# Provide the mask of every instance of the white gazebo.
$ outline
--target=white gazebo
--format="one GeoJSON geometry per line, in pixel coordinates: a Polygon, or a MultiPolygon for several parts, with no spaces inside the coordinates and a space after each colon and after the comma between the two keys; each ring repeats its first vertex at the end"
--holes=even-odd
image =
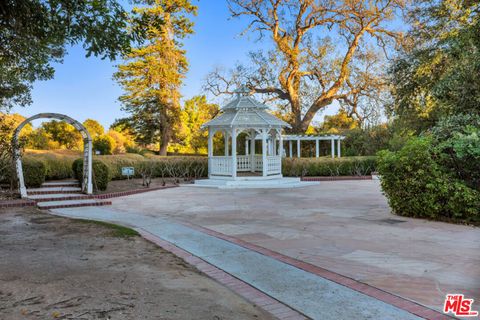
{"type": "Polygon", "coordinates": [[[249,186],[248,182],[252,182],[251,187],[258,187],[263,180],[265,186],[300,184],[300,179],[294,178],[282,178],[282,166],[283,146],[282,129],[291,125],[267,112],[268,106],[250,97],[248,88],[242,87],[236,91],[236,97],[222,108],[219,115],[201,127],[208,129],[208,180],[197,180],[195,184],[206,186],[249,186]],[[221,133],[224,141],[224,149],[221,155],[214,154],[214,137],[216,133],[221,133]],[[238,136],[243,133],[245,134],[245,147],[243,151],[237,148],[239,140],[238,136]]]}
{"type": "Polygon", "coordinates": [[[244,177],[281,178],[281,161],[283,153],[282,128],[290,125],[267,112],[268,106],[257,101],[250,96],[246,88],[237,89],[236,97],[221,109],[222,113],[201,127],[208,128],[208,170],[210,179],[230,179],[235,180],[244,177]],[[214,155],[214,135],[219,132],[223,134],[224,140],[224,155],[214,155]],[[246,132],[245,149],[241,151],[237,149],[238,135],[246,132]],[[260,138],[260,148],[256,149],[256,137],[260,138]],[[256,150],[261,151],[258,155],[256,150]]]}

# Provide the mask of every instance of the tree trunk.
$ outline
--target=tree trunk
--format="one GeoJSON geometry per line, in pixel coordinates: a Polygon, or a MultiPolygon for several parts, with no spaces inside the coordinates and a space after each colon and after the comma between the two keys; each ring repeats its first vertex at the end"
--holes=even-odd
{"type": "Polygon", "coordinates": [[[162,130],[162,136],[160,144],[159,155],[162,156],[167,156],[167,151],[170,139],[170,133],[168,129],[166,128],[162,130]]]}
{"type": "Polygon", "coordinates": [[[309,126],[313,120],[314,117],[319,110],[328,106],[333,102],[333,99],[327,98],[318,101],[311,106],[306,113],[301,122],[300,127],[300,131],[298,132],[305,133],[309,126]]]}

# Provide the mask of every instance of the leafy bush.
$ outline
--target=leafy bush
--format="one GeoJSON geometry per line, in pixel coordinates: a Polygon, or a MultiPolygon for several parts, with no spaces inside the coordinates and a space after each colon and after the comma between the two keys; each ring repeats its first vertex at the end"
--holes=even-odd
{"type": "Polygon", "coordinates": [[[22,162],[23,172],[25,185],[26,187],[35,188],[40,187],[45,180],[46,174],[46,167],[43,161],[28,157],[23,157],[22,162]]]}
{"type": "Polygon", "coordinates": [[[433,143],[436,147],[436,155],[440,164],[455,175],[458,179],[462,180],[470,187],[480,190],[480,115],[463,115],[461,114],[440,120],[432,130],[433,143]]]}
{"type": "Polygon", "coordinates": [[[392,210],[397,214],[405,216],[463,222],[480,223],[480,192],[467,186],[463,181],[458,179],[453,172],[442,166],[438,154],[438,150],[434,144],[431,136],[411,139],[399,152],[381,151],[378,155],[377,167],[381,177],[381,183],[383,190],[387,197],[392,210]]]}
{"type": "Polygon", "coordinates": [[[284,176],[353,176],[370,175],[372,171],[375,171],[375,167],[376,157],[372,156],[366,157],[354,157],[332,158],[284,158],[282,162],[282,171],[284,176]]]}
{"type": "MultiPolygon", "coordinates": [[[[98,190],[102,191],[107,189],[109,181],[111,180],[111,178],[108,166],[106,164],[99,160],[94,159],[92,162],[92,179],[94,190],[98,191],[98,190]]],[[[72,167],[73,172],[74,170],[74,175],[77,180],[82,181],[83,177],[83,159],[78,159],[73,162],[72,167]]]]}

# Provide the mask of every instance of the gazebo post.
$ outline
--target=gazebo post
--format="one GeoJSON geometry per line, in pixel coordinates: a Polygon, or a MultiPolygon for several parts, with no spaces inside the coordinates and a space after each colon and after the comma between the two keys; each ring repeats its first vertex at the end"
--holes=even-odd
{"type": "Polygon", "coordinates": [[[231,150],[232,154],[232,177],[235,179],[237,175],[237,152],[236,148],[237,143],[236,134],[236,128],[234,127],[233,126],[231,134],[232,148],[231,150]]]}
{"type": "Polygon", "coordinates": [[[334,158],[335,156],[335,147],[334,140],[332,137],[331,142],[331,157],[334,158]]]}
{"type": "Polygon", "coordinates": [[[279,133],[279,153],[281,160],[283,157],[283,138],[280,130],[279,133]]]}
{"type": "MultiPolygon", "coordinates": [[[[224,131],[224,151],[225,149],[224,154],[225,156],[229,156],[229,135],[228,131],[224,131]]],[[[233,144],[233,139],[232,142],[233,144]]]]}
{"type": "Polygon", "coordinates": [[[251,136],[250,143],[250,155],[251,157],[250,162],[251,172],[255,172],[256,170],[255,151],[255,144],[256,140],[255,139],[257,134],[255,130],[251,130],[250,133],[250,138],[251,136]]]}
{"type": "Polygon", "coordinates": [[[208,132],[208,171],[208,176],[210,179],[210,173],[212,172],[211,167],[211,160],[210,160],[213,155],[213,141],[214,129],[209,129],[208,132]]]}
{"type": "Polygon", "coordinates": [[[297,138],[297,157],[300,158],[301,156],[301,147],[300,138],[297,138]]]}
{"type": "Polygon", "coordinates": [[[337,153],[339,159],[341,156],[341,142],[340,138],[338,138],[337,143],[337,153]]]}
{"type": "Polygon", "coordinates": [[[315,139],[316,145],[316,150],[315,148],[316,152],[316,158],[320,157],[319,156],[319,142],[318,138],[315,139]]]}
{"type": "Polygon", "coordinates": [[[289,157],[291,158],[293,157],[292,144],[292,140],[289,140],[289,157]]]}
{"type": "Polygon", "coordinates": [[[245,139],[245,156],[248,156],[249,154],[249,141],[247,136],[245,139]]]}
{"type": "Polygon", "coordinates": [[[276,156],[277,154],[277,133],[275,129],[274,133],[274,137],[273,135],[271,140],[272,142],[272,151],[271,155],[276,156]]]}
{"type": "Polygon", "coordinates": [[[266,139],[267,133],[267,129],[262,129],[262,176],[265,177],[267,176],[267,167],[268,169],[267,160],[267,143],[266,139]]]}

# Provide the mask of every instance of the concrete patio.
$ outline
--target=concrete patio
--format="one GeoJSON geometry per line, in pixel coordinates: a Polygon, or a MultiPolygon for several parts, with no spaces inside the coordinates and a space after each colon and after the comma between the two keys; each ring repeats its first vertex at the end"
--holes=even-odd
{"type": "Polygon", "coordinates": [[[476,300],[475,305],[478,309],[480,294],[480,228],[406,218],[392,215],[385,198],[381,193],[378,180],[323,182],[319,185],[302,188],[266,190],[246,189],[223,190],[206,188],[182,187],[131,196],[114,200],[112,210],[141,213],[151,217],[166,217],[195,224],[327,269],[436,309],[441,310],[446,293],[461,293],[476,300]]]}

